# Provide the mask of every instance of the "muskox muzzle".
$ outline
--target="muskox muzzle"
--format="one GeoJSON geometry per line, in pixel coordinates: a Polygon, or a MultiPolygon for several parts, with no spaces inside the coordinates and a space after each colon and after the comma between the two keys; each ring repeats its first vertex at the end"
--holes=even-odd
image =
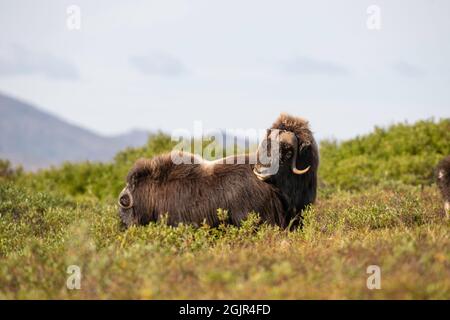
{"type": "Polygon", "coordinates": [[[132,208],[134,204],[133,197],[129,189],[128,184],[122,191],[119,196],[118,205],[123,209],[128,209],[132,208]]]}
{"type": "Polygon", "coordinates": [[[128,227],[137,223],[134,212],[134,206],[135,204],[133,196],[128,184],[121,192],[118,198],[119,212],[120,219],[122,223],[122,227],[128,227]]]}

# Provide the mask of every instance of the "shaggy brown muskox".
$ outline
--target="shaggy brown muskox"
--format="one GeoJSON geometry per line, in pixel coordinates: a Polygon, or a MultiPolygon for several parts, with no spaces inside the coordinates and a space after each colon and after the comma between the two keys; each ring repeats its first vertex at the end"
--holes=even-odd
{"type": "MultiPolygon", "coordinates": [[[[282,199],[274,187],[256,178],[249,164],[223,164],[218,161],[213,162],[200,159],[198,164],[174,164],[169,153],[149,159],[139,159],[129,173],[127,179],[127,186],[119,196],[120,214],[121,220],[126,226],[147,224],[151,221],[159,221],[167,213],[168,224],[175,226],[182,222],[196,225],[200,225],[204,222],[211,226],[217,226],[220,222],[216,209],[221,208],[228,211],[228,223],[238,225],[251,211],[258,212],[262,220],[274,225],[285,227],[288,223],[284,216],[284,209],[282,199]]],[[[192,154],[184,154],[191,158],[192,154]]]]}
{"type": "MultiPolygon", "coordinates": [[[[199,225],[205,222],[211,226],[217,226],[220,222],[217,213],[217,208],[228,210],[228,223],[237,225],[253,211],[258,213],[263,221],[285,228],[296,215],[307,205],[314,201],[316,192],[316,174],[318,163],[317,147],[308,126],[307,122],[298,118],[282,115],[274,125],[273,130],[279,127],[282,133],[278,135],[280,139],[280,163],[279,172],[269,172],[268,167],[250,165],[248,156],[237,156],[245,157],[245,161],[234,161],[241,164],[225,164],[221,160],[209,162],[200,158],[197,164],[175,164],[170,154],[159,156],[152,159],[139,159],[128,175],[126,187],[119,196],[120,216],[124,225],[144,225],[152,221],[158,221],[167,213],[169,225],[176,225],[180,222],[199,225]],[[307,169],[301,170],[296,168],[302,168],[303,160],[307,169]],[[284,180],[287,186],[282,186],[284,180]],[[305,180],[300,179],[305,176],[305,180]]],[[[185,153],[188,158],[195,156],[185,153]]]]}
{"type": "Polygon", "coordinates": [[[441,193],[444,200],[444,206],[447,218],[450,218],[450,156],[447,156],[439,163],[436,169],[436,181],[441,193]]]}
{"type": "Polygon", "coordinates": [[[277,174],[272,174],[267,172],[268,165],[257,164],[254,168],[254,172],[257,177],[275,186],[283,196],[286,207],[285,219],[293,222],[292,226],[295,227],[301,222],[300,215],[304,208],[316,200],[317,180],[317,172],[319,164],[319,154],[317,145],[312,133],[306,120],[285,114],[282,114],[267,132],[266,139],[270,141],[274,130],[278,131],[280,154],[280,166],[277,174]],[[297,168],[306,168],[301,170],[297,168]]]}

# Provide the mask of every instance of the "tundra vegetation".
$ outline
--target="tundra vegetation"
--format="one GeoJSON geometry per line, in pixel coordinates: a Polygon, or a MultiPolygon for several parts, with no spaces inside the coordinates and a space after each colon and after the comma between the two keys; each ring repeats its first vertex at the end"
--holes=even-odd
{"type": "MultiPolygon", "coordinates": [[[[305,211],[303,228],[290,232],[271,226],[258,224],[258,214],[253,212],[240,228],[222,223],[217,229],[204,225],[197,229],[187,225],[167,226],[164,221],[141,227],[120,228],[116,201],[128,171],[137,158],[153,156],[172,149],[171,138],[161,133],[151,136],[144,147],[125,150],[119,153],[111,163],[67,163],[62,166],[30,174],[13,167],[6,161],[0,161],[0,299],[89,299],[93,298],[176,299],[218,298],[225,299],[360,299],[383,298],[406,299],[421,298],[450,299],[450,221],[445,218],[442,199],[434,182],[434,167],[446,155],[450,154],[450,119],[397,124],[344,142],[322,141],[320,145],[319,192],[317,202],[305,211]],[[381,289],[369,290],[366,285],[369,265],[378,265],[381,271],[381,289]],[[81,268],[81,289],[67,289],[68,268],[71,264],[81,268]]],[[[218,209],[218,216],[225,221],[226,208],[218,209]]]]}

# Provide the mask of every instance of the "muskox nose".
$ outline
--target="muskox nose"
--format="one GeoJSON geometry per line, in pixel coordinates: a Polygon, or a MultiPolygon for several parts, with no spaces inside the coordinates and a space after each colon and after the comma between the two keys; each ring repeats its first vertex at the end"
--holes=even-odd
{"type": "Polygon", "coordinates": [[[131,200],[128,194],[125,194],[120,197],[119,202],[122,207],[126,208],[130,207],[131,201],[131,200]]]}
{"type": "Polygon", "coordinates": [[[127,185],[122,191],[119,196],[119,198],[118,203],[121,208],[126,209],[131,209],[129,208],[133,207],[133,198],[127,185]]]}

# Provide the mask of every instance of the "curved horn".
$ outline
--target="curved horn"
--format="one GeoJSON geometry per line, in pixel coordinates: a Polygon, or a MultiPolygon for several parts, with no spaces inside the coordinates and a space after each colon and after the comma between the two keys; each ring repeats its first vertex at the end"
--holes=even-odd
{"type": "Polygon", "coordinates": [[[300,175],[304,174],[308,172],[310,168],[310,166],[309,166],[302,170],[297,169],[295,166],[294,164],[292,170],[294,174],[296,174],[300,175]]]}
{"type": "Polygon", "coordinates": [[[255,167],[253,170],[253,172],[259,180],[263,181],[267,180],[270,176],[271,175],[266,175],[259,173],[256,169],[255,167]]]}
{"type": "Polygon", "coordinates": [[[125,209],[129,209],[133,207],[134,203],[133,198],[131,194],[131,193],[128,188],[128,184],[127,184],[124,189],[120,192],[118,203],[121,208],[125,209]],[[123,205],[121,202],[121,200],[124,195],[127,195],[129,199],[129,204],[127,205],[123,205]]]}
{"type": "Polygon", "coordinates": [[[298,142],[296,138],[295,141],[296,139],[294,146],[294,155],[292,161],[292,165],[291,167],[294,174],[300,175],[304,174],[308,172],[311,166],[309,166],[304,169],[300,170],[296,168],[296,163],[298,147],[298,142]]]}

